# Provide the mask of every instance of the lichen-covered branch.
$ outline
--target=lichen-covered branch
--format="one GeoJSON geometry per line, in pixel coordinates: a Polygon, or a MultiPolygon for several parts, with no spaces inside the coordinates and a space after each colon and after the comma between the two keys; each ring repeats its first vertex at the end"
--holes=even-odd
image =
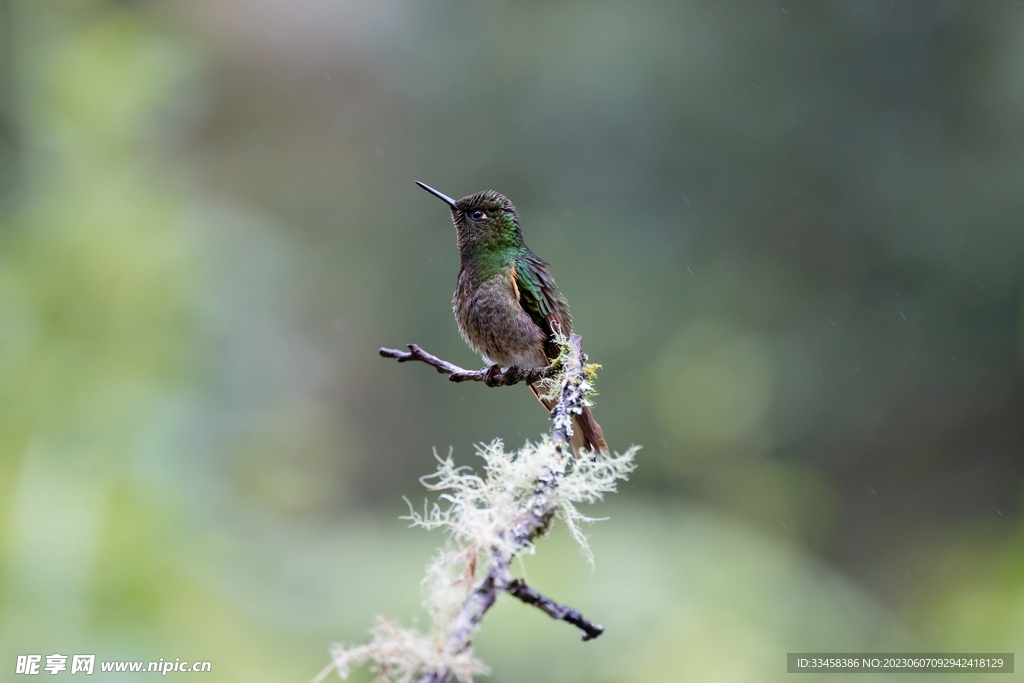
{"type": "Polygon", "coordinates": [[[535,444],[528,442],[515,453],[506,453],[500,440],[477,448],[485,463],[482,476],[465,467],[457,467],[451,457],[438,458],[438,471],[421,480],[428,490],[440,493],[437,503],[419,513],[410,506],[409,521],[415,526],[446,529],[454,542],[438,552],[429,566],[424,585],[424,602],[433,622],[433,633],[426,636],[383,619],[373,631],[374,641],[364,646],[334,648],[333,663],[321,676],[335,670],[344,678],[351,667],[370,662],[377,670],[379,682],[403,683],[445,683],[454,676],[465,682],[488,669],[472,655],[472,637],[502,591],[582,630],[584,641],[598,637],[605,630],[571,607],[557,603],[512,576],[509,566],[518,555],[532,550],[535,539],[547,533],[557,518],[563,522],[590,561],[594,562],[580,524],[596,521],[582,514],[575,506],[598,501],[632,471],[636,446],[617,456],[600,452],[589,458],[574,459],[571,448],[572,416],[588,405],[593,368],[586,365],[579,335],[559,339],[564,351],[551,366],[531,373],[494,367],[475,371],[464,370],[409,344],[410,352],[381,348],[381,355],[404,361],[414,360],[428,363],[456,381],[482,381],[496,387],[523,381],[545,381],[549,387],[548,398],[556,399],[550,434],[535,444]]]}

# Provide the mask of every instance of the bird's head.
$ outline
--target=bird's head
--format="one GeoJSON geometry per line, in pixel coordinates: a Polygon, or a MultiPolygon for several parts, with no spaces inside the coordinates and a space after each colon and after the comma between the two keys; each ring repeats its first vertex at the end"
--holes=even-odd
{"type": "Polygon", "coordinates": [[[493,190],[487,190],[470,195],[456,201],[423,183],[417,181],[417,185],[448,204],[457,233],[457,241],[461,254],[465,256],[488,251],[494,252],[523,246],[523,240],[516,208],[507,197],[493,190]]]}

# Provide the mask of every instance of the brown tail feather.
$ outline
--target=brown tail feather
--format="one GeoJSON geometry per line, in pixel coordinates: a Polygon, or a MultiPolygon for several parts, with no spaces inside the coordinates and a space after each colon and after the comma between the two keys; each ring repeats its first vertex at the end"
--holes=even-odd
{"type": "MultiPolygon", "coordinates": [[[[587,450],[594,452],[608,452],[608,447],[603,436],[603,431],[599,424],[595,420],[589,407],[584,407],[582,413],[574,417],[574,436],[578,433],[583,437],[583,444],[587,450]]],[[[579,449],[575,449],[577,456],[579,455],[579,449]]]]}
{"type": "MultiPolygon", "coordinates": [[[[608,447],[603,436],[603,431],[594,418],[589,407],[584,407],[581,414],[574,416],[573,423],[574,429],[570,440],[576,457],[580,457],[583,449],[593,452],[608,452],[608,447]]],[[[550,414],[556,403],[542,398],[538,389],[531,385],[530,390],[550,414]]]]}

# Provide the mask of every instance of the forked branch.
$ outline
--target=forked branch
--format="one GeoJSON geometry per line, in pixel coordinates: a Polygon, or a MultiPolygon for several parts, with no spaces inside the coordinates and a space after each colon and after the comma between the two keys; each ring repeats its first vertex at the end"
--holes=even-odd
{"type": "Polygon", "coordinates": [[[574,459],[572,452],[573,417],[587,407],[591,376],[578,334],[557,339],[564,350],[557,360],[547,367],[527,370],[494,366],[474,371],[463,369],[410,344],[407,351],[381,348],[380,355],[403,362],[425,362],[455,382],[480,381],[492,387],[546,381],[546,399],[552,399],[550,438],[523,447],[514,455],[506,454],[499,441],[478,450],[486,462],[484,477],[456,465],[450,457],[439,461],[438,471],[424,482],[431,491],[444,491],[441,504],[421,513],[410,510],[411,524],[425,528],[447,528],[455,539],[456,551],[441,551],[427,572],[440,588],[428,589],[435,631],[431,637],[382,619],[373,630],[373,643],[354,647],[335,646],[332,665],[324,670],[318,680],[334,669],[344,678],[352,667],[373,661],[378,667],[380,681],[410,683],[418,676],[419,683],[447,683],[454,675],[467,682],[487,668],[472,655],[472,638],[502,591],[558,620],[580,628],[585,642],[601,635],[605,629],[576,610],[547,597],[511,574],[510,564],[540,537],[548,532],[558,515],[584,550],[588,547],[576,524],[589,520],[575,509],[574,503],[597,501],[632,470],[635,447],[620,455],[594,454],[592,459],[574,459]],[[467,572],[472,585],[458,598],[445,587],[464,583],[467,572]],[[481,564],[487,568],[481,577],[476,570],[481,564]]]}

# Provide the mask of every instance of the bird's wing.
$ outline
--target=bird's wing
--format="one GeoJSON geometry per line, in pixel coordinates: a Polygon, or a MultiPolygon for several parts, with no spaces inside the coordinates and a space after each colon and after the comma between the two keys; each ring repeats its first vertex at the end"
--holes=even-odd
{"type": "Polygon", "coordinates": [[[570,334],[572,322],[567,303],[549,272],[549,264],[531,252],[515,259],[513,271],[519,293],[519,303],[537,325],[544,331],[546,338],[544,352],[548,359],[552,360],[558,356],[559,349],[552,339],[552,334],[556,330],[565,335],[570,334]]]}
{"type": "Polygon", "coordinates": [[[549,271],[549,264],[534,254],[528,253],[515,259],[515,273],[519,294],[519,303],[536,324],[550,336],[556,330],[567,336],[571,331],[571,320],[567,303],[562,295],[549,271]]]}
{"type": "MultiPolygon", "coordinates": [[[[531,252],[516,259],[512,271],[514,288],[518,290],[519,303],[532,319],[545,333],[544,352],[549,361],[555,359],[559,353],[559,348],[552,338],[552,332],[556,330],[566,335],[570,334],[572,323],[567,303],[548,271],[548,264],[531,252]]],[[[589,407],[584,407],[581,413],[574,416],[573,448],[578,458],[583,448],[593,452],[608,452],[601,428],[595,420],[589,407]]],[[[530,388],[549,412],[555,403],[549,399],[543,398],[539,389],[535,385],[530,388]]]]}

